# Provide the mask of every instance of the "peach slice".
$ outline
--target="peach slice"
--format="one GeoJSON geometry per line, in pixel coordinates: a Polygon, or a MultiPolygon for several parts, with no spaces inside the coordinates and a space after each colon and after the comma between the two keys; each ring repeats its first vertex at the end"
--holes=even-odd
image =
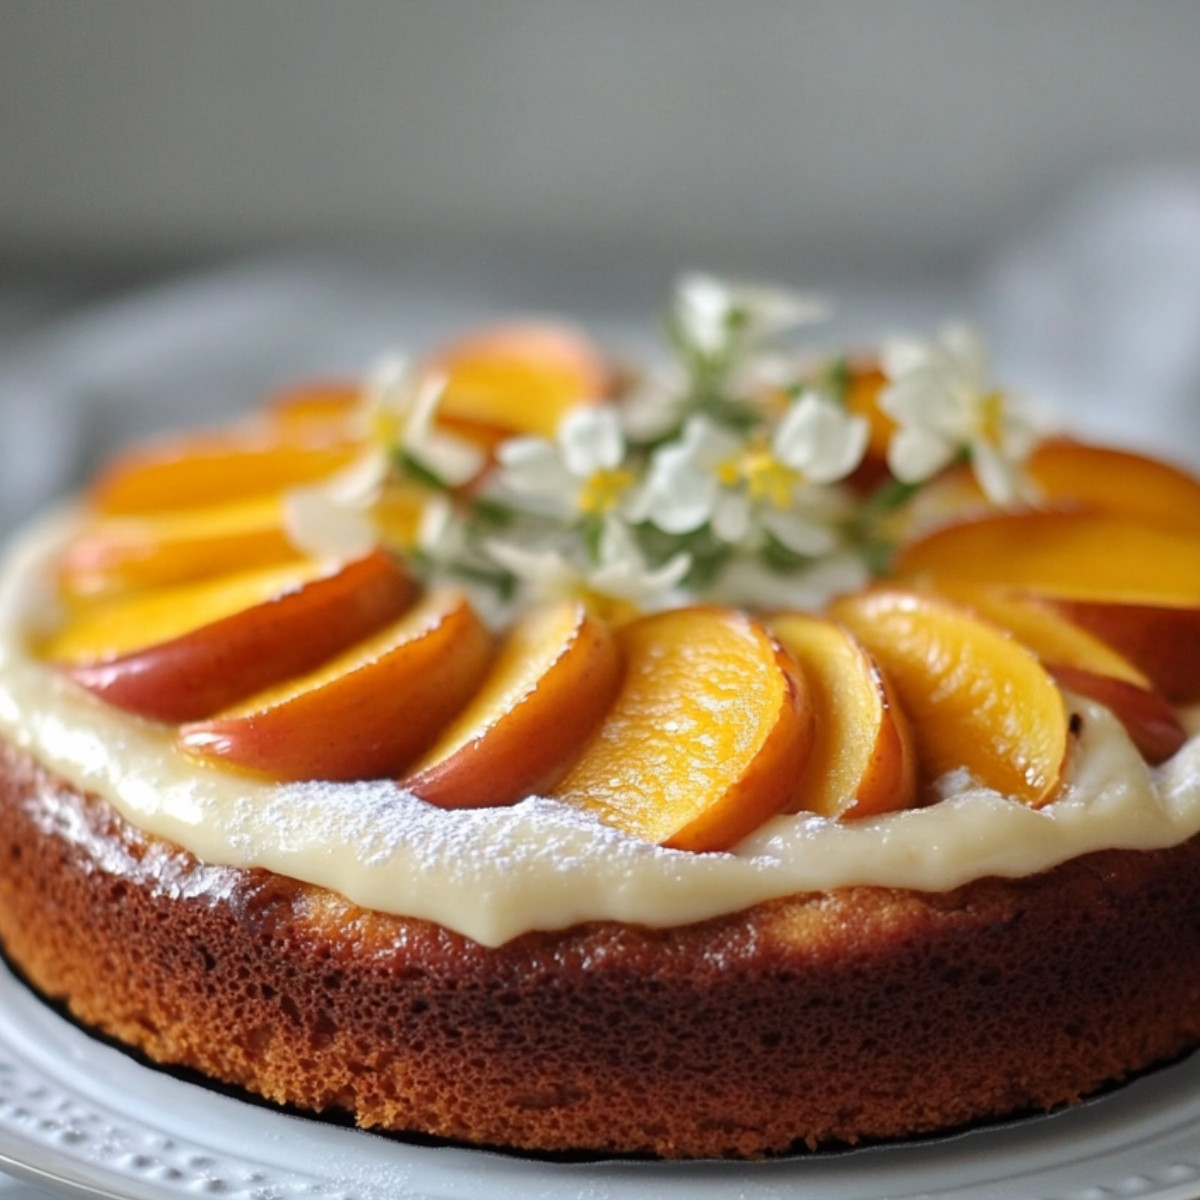
{"type": "Polygon", "coordinates": [[[894,564],[895,574],[936,583],[942,579],[994,584],[1070,598],[1200,607],[1200,540],[1182,532],[1121,515],[1087,512],[1024,512],[995,514],[937,529],[901,548],[894,564]]]}
{"type": "Polygon", "coordinates": [[[331,428],[350,432],[362,410],[363,388],[352,381],[329,380],[305,382],[277,392],[266,403],[264,415],[268,421],[285,429],[301,431],[313,428],[320,430],[331,428]]]}
{"type": "Polygon", "coordinates": [[[349,464],[360,451],[360,442],[347,433],[309,430],[292,433],[263,423],[235,430],[182,435],[139,446],[118,457],[100,474],[89,495],[99,512],[109,515],[133,515],[209,505],[276,493],[293,486],[317,482],[349,464]]]}
{"type": "Polygon", "coordinates": [[[261,566],[269,566],[301,557],[284,533],[282,507],[279,497],[265,497],[224,504],[144,516],[103,518],[91,525],[67,547],[60,562],[59,582],[69,600],[97,599],[147,587],[172,585],[261,566]]]}
{"type": "Polygon", "coordinates": [[[1010,633],[1033,652],[1050,668],[1064,667],[1114,678],[1144,690],[1152,688],[1151,680],[1137,666],[1102,639],[1090,633],[1055,608],[1051,602],[996,586],[967,583],[954,579],[939,579],[936,588],[938,594],[956,602],[1010,633]]]}
{"type": "Polygon", "coordinates": [[[1086,444],[1059,437],[1040,443],[1031,456],[1027,470],[1045,498],[1052,502],[1076,502],[1092,510],[1133,517],[1200,535],[1200,480],[1181,469],[1161,461],[1119,449],[1086,444]]]}
{"type": "Polygon", "coordinates": [[[693,851],[723,850],[732,846],[790,803],[811,748],[812,714],[806,685],[793,660],[759,624],[736,612],[711,606],[668,611],[638,619],[618,630],[626,661],[626,675],[608,714],[554,794],[568,804],[597,814],[602,820],[647,841],[693,851]]]}
{"type": "Polygon", "coordinates": [[[446,374],[446,389],[439,405],[439,418],[451,425],[461,421],[473,426],[552,437],[566,411],[580,404],[600,401],[612,391],[611,371],[597,349],[585,335],[567,325],[527,322],[488,327],[440,349],[426,366],[446,374]]]}
{"type": "Polygon", "coordinates": [[[182,726],[179,744],[197,755],[286,781],[370,779],[398,775],[430,744],[475,691],[485,674],[492,654],[492,638],[459,590],[435,591],[392,623],[309,673],[262,692],[208,720],[182,726]]]}
{"type": "Polygon", "coordinates": [[[1116,602],[1055,596],[1043,600],[1069,620],[1109,645],[1146,675],[1155,689],[1171,704],[1194,704],[1200,701],[1200,597],[1191,606],[1116,602]]]}
{"type": "Polygon", "coordinates": [[[963,767],[982,784],[1037,808],[1053,799],[1059,787],[1068,745],[1068,719],[1061,693],[1034,654],[1001,630],[948,601],[897,587],[842,596],[831,607],[831,615],[846,624],[875,656],[895,687],[902,706],[910,716],[920,764],[930,782],[963,767]]]}
{"type": "Polygon", "coordinates": [[[1053,603],[993,588],[942,580],[938,592],[968,607],[974,612],[1006,630],[1036,654],[1060,684],[1110,707],[1148,761],[1157,763],[1174,754],[1187,737],[1169,702],[1156,690],[1147,675],[1124,656],[1053,607],[1053,603]]]}
{"type": "Polygon", "coordinates": [[[620,682],[622,662],[616,639],[608,625],[588,613],[582,603],[571,601],[525,615],[513,626],[480,690],[403,780],[403,785],[430,802],[446,809],[509,804],[536,792],[545,792],[562,778],[612,701],[620,682]]]}
{"type": "Polygon", "coordinates": [[[1157,765],[1172,757],[1187,741],[1187,734],[1170,704],[1158,692],[1137,686],[1125,680],[1073,667],[1055,666],[1049,669],[1061,686],[1093,700],[1109,709],[1123,725],[1137,749],[1150,764],[1157,765]]]}
{"type": "Polygon", "coordinates": [[[801,613],[783,613],[770,618],[769,629],[799,663],[809,687],[814,713],[813,749],[788,811],[808,810],[827,817],[860,817],[907,807],[914,803],[916,788],[916,758],[908,721],[889,684],[872,658],[847,630],[834,622],[801,613]]]}
{"type": "Polygon", "coordinates": [[[349,564],[302,562],[175,587],[156,589],[97,604],[80,613],[46,643],[42,651],[79,684],[112,704],[157,721],[175,722],[203,718],[275,682],[307,670],[386,623],[410,605],[416,585],[392,556],[377,552],[349,564]]]}

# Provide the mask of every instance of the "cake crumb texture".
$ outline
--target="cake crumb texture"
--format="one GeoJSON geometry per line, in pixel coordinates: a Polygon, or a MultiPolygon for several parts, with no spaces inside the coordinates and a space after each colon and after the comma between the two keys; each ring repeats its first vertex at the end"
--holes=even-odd
{"type": "Polygon", "coordinates": [[[360,909],[332,893],[263,872],[214,867],[129,825],[101,800],[75,790],[7,742],[0,750],[0,937],[9,958],[42,994],[65,1003],[79,1020],[165,1064],[187,1067],[269,1098],[316,1112],[344,1110],[362,1126],[522,1149],[684,1157],[759,1156],[829,1143],[909,1136],[1003,1115],[1059,1107],[1200,1043],[1200,838],[1164,851],[1094,853],[1025,880],[986,879],[943,895],[864,887],[774,901],[738,914],[674,930],[597,923],[559,932],[531,933],[492,949],[428,923],[360,909]]]}

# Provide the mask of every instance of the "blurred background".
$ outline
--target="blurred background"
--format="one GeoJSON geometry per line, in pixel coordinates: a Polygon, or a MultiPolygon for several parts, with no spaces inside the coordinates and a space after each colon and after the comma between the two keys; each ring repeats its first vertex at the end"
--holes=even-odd
{"type": "Polygon", "coordinates": [[[165,425],[202,422],[250,405],[260,390],[311,372],[361,371],[381,349],[416,347],[495,313],[565,311],[622,347],[642,351],[676,274],[689,266],[819,289],[838,302],[838,316],[821,338],[867,340],[900,329],[931,331],[944,316],[969,315],[990,337],[1002,376],[1107,435],[1200,460],[1200,6],[1185,0],[892,0],[887,5],[851,0],[337,0],[104,0],[0,0],[0,520],[5,528],[80,478],[114,444],[165,425]]]}

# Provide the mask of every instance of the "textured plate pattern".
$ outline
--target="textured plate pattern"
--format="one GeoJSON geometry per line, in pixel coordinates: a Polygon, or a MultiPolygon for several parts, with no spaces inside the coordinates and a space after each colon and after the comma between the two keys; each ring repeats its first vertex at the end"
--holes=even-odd
{"type": "Polygon", "coordinates": [[[932,1200],[1196,1200],[1200,1195],[1200,1054],[1073,1111],[935,1141],[758,1164],[544,1163],[470,1150],[413,1146],[281,1114],[217,1094],[148,1069],[66,1023],[0,968],[0,1167],[66,1194],[140,1200],[211,1196],[242,1200],[552,1200],[713,1199],[735,1195],[745,1200],[821,1197],[825,1200],[932,1200]]]}

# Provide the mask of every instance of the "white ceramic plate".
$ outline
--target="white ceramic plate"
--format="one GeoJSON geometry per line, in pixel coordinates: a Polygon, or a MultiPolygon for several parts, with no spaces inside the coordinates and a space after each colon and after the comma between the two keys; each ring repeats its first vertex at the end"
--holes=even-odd
{"type": "Polygon", "coordinates": [[[209,1196],[238,1200],[613,1200],[704,1200],[735,1196],[742,1200],[819,1197],[823,1200],[1136,1200],[1194,1200],[1200,1196],[1200,1054],[1073,1111],[940,1140],[755,1164],[610,1162],[565,1165],[466,1149],[411,1145],[279,1113],[162,1074],[91,1038],[43,1005],[0,967],[0,1168],[68,1194],[138,1200],[209,1196]]]}

